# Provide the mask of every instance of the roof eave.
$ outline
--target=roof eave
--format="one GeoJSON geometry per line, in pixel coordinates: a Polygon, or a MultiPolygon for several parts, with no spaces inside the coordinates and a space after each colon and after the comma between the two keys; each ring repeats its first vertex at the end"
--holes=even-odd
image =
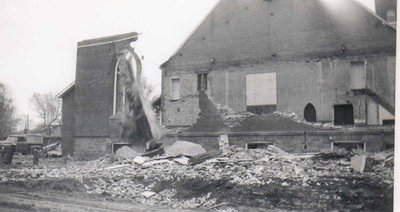
{"type": "Polygon", "coordinates": [[[62,98],[67,94],[74,89],[75,85],[75,81],[71,83],[59,93],[57,94],[57,98],[62,98]]]}

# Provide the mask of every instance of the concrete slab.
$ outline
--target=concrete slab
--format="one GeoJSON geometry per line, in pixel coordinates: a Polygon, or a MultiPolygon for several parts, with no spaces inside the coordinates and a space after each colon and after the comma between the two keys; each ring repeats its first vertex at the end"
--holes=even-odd
{"type": "Polygon", "coordinates": [[[356,155],[351,158],[351,168],[354,170],[362,173],[364,171],[367,157],[366,155],[356,155]]]}

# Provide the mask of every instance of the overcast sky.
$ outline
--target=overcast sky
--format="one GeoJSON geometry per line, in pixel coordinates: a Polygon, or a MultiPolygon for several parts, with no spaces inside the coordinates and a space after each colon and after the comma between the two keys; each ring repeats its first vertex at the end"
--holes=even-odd
{"type": "MultiPolygon", "coordinates": [[[[0,81],[9,87],[20,117],[28,115],[34,116],[33,110],[29,105],[29,100],[34,92],[59,92],[75,79],[76,53],[77,42],[82,40],[131,32],[143,33],[135,45],[135,50],[140,56],[144,56],[144,75],[153,83],[160,87],[161,73],[158,66],[166,61],[213,7],[219,0],[78,0],[66,0],[62,1],[46,0],[0,0],[0,81]]],[[[360,0],[374,11],[374,0],[360,0]]]]}

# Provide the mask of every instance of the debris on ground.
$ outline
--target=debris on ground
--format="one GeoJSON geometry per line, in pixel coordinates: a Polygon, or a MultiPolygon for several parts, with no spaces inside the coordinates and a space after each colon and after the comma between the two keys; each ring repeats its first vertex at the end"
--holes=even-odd
{"type": "Polygon", "coordinates": [[[365,155],[356,155],[351,158],[351,168],[354,170],[362,173],[364,171],[366,163],[367,156],[365,155]]]}
{"type": "MultiPolygon", "coordinates": [[[[295,211],[304,210],[308,211],[321,210],[352,210],[361,211],[370,210],[389,211],[393,200],[393,166],[387,165],[393,161],[392,153],[379,153],[385,156],[377,156],[376,164],[369,170],[365,169],[362,173],[352,170],[350,160],[346,155],[335,153],[288,153],[272,145],[265,149],[246,149],[230,146],[224,154],[217,151],[199,154],[189,157],[182,155],[182,151],[151,158],[139,156],[129,159],[122,159],[111,163],[108,156],[95,161],[70,161],[65,165],[60,158],[44,158],[38,166],[32,167],[31,163],[19,165],[0,166],[0,184],[5,184],[13,182],[25,182],[31,184],[52,180],[74,179],[81,183],[87,193],[115,198],[148,205],[177,208],[199,208],[225,211],[250,211],[255,207],[271,210],[295,211]],[[194,164],[193,157],[198,159],[194,164]]],[[[28,157],[19,154],[18,157],[28,157]]]]}
{"type": "Polygon", "coordinates": [[[61,157],[62,155],[62,149],[61,144],[60,142],[56,142],[47,145],[42,148],[41,156],[48,157],[61,157]]]}
{"type": "Polygon", "coordinates": [[[165,151],[167,155],[183,155],[192,157],[203,153],[206,153],[206,150],[199,144],[194,143],[186,141],[176,141],[173,145],[167,148],[166,149],[165,151]]]}
{"type": "Polygon", "coordinates": [[[254,114],[246,111],[244,112],[237,112],[233,110],[225,105],[221,105],[210,96],[208,96],[208,97],[213,104],[214,104],[222,118],[224,123],[225,124],[231,128],[239,126],[241,122],[242,122],[249,117],[254,116],[256,115],[254,114]]]}
{"type": "Polygon", "coordinates": [[[227,134],[224,134],[220,135],[218,139],[219,145],[219,149],[223,152],[225,153],[229,147],[229,139],[227,134]]]}
{"type": "Polygon", "coordinates": [[[117,157],[120,157],[124,159],[132,159],[139,155],[138,153],[128,146],[124,146],[122,147],[117,149],[116,154],[117,157]]]}
{"type": "Polygon", "coordinates": [[[294,113],[289,113],[281,111],[276,111],[272,113],[275,114],[276,114],[282,117],[287,118],[288,118],[299,123],[306,124],[311,126],[323,128],[328,129],[339,129],[343,127],[336,125],[335,125],[332,123],[324,123],[312,122],[308,122],[297,117],[298,116],[294,113]]]}
{"type": "Polygon", "coordinates": [[[207,152],[193,156],[190,159],[190,163],[193,165],[199,164],[209,159],[215,158],[221,154],[221,151],[217,150],[212,150],[214,151],[207,152]]]}
{"type": "Polygon", "coordinates": [[[57,148],[50,151],[48,151],[47,156],[48,157],[61,157],[62,155],[62,149],[61,145],[58,145],[57,148]]]}

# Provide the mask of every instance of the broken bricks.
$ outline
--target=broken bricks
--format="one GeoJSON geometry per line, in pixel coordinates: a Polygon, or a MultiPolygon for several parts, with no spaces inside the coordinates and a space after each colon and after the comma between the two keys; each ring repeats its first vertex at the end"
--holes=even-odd
{"type": "Polygon", "coordinates": [[[167,155],[177,155],[194,156],[201,154],[206,153],[206,150],[199,144],[194,143],[186,141],[176,141],[173,145],[165,149],[167,155]]]}
{"type": "MultiPolygon", "coordinates": [[[[218,202],[214,200],[215,192],[211,195],[197,196],[187,200],[178,199],[174,196],[184,188],[174,186],[176,182],[191,181],[199,178],[209,182],[218,182],[222,180],[235,187],[274,186],[285,187],[285,190],[295,190],[304,187],[315,189],[326,186],[330,183],[344,184],[347,178],[366,176],[378,182],[393,183],[393,168],[386,168],[382,166],[383,172],[349,172],[349,165],[344,165],[345,157],[331,157],[322,160],[319,155],[309,155],[286,153],[278,148],[266,149],[254,149],[246,150],[234,146],[230,146],[227,153],[222,155],[211,152],[194,156],[190,158],[185,156],[161,156],[150,158],[138,156],[130,160],[120,160],[110,164],[104,159],[89,162],[73,161],[62,167],[56,165],[48,164],[49,158],[41,161],[43,168],[29,168],[6,170],[0,170],[0,182],[12,180],[19,181],[73,178],[84,182],[87,192],[101,195],[105,194],[115,197],[122,198],[148,205],[160,205],[174,207],[194,208],[199,207],[205,208],[215,206],[218,202]],[[328,182],[320,181],[327,177],[333,178],[328,182]],[[162,189],[158,188],[159,184],[163,185],[162,189]]],[[[387,163],[392,159],[389,156],[387,163]]],[[[330,195],[323,198],[331,198],[330,195]]]]}

